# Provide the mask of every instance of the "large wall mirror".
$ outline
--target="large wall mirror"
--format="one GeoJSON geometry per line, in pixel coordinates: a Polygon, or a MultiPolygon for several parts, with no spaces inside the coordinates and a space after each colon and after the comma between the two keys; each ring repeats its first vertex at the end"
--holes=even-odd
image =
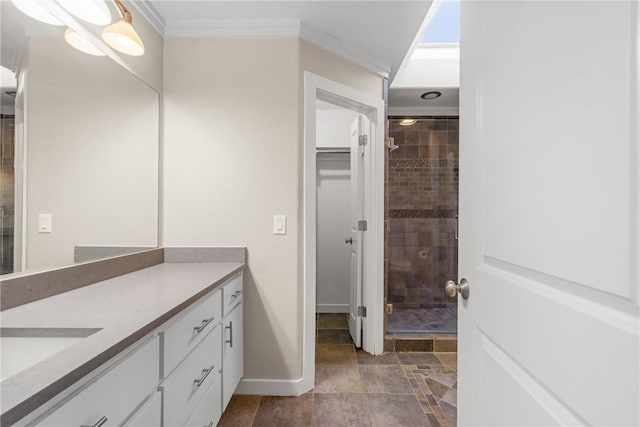
{"type": "Polygon", "coordinates": [[[2,274],[41,270],[69,265],[79,261],[158,246],[159,121],[160,98],[156,91],[107,56],[101,57],[88,55],[71,48],[63,39],[64,28],[43,24],[24,15],[9,1],[2,0],[0,13],[2,76],[2,117],[0,228],[2,241],[1,254],[2,274]]]}

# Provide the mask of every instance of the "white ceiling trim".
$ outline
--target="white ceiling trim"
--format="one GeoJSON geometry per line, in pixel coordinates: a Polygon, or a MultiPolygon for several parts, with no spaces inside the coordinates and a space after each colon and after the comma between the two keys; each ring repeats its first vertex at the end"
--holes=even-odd
{"type": "Polygon", "coordinates": [[[328,34],[305,25],[298,20],[172,20],[167,23],[148,0],[141,0],[131,2],[141,15],[164,37],[297,37],[353,62],[383,77],[388,78],[391,71],[391,65],[383,63],[376,58],[346,44],[328,34]]]}
{"type": "Polygon", "coordinates": [[[129,3],[138,11],[138,13],[144,17],[160,35],[165,36],[166,22],[162,16],[148,0],[136,0],[129,3]]]}
{"type": "Polygon", "coordinates": [[[388,115],[393,116],[459,116],[459,107],[388,107],[388,115]]]}
{"type": "Polygon", "coordinates": [[[300,31],[300,38],[306,41],[353,62],[387,79],[391,71],[391,65],[382,63],[372,56],[365,53],[357,49],[350,47],[341,41],[324,32],[314,29],[301,24],[300,31]]]}
{"type": "Polygon", "coordinates": [[[294,20],[180,20],[170,21],[165,28],[165,36],[168,37],[298,37],[300,33],[300,20],[292,19],[294,20]]]}

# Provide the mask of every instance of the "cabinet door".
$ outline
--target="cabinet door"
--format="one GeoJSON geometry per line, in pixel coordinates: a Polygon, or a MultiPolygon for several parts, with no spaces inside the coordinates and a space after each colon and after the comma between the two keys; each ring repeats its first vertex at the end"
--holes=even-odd
{"type": "Polygon", "coordinates": [[[220,371],[222,363],[221,345],[222,337],[221,326],[217,325],[160,385],[163,395],[163,422],[166,427],[182,426],[206,394],[211,384],[215,383],[217,375],[220,371]]]}
{"type": "Polygon", "coordinates": [[[221,375],[219,372],[213,379],[213,383],[186,423],[184,427],[211,427],[216,425],[220,419],[222,414],[221,403],[222,384],[221,383],[221,375]]]}
{"type": "Polygon", "coordinates": [[[241,302],[223,320],[224,328],[223,378],[223,408],[226,408],[243,374],[243,303],[241,302]]]}
{"type": "Polygon", "coordinates": [[[222,292],[216,290],[205,297],[199,302],[188,308],[180,315],[166,325],[160,333],[163,357],[162,362],[162,378],[167,377],[185,357],[188,353],[194,349],[210,331],[214,329],[221,319],[222,292]]]}
{"type": "Polygon", "coordinates": [[[124,427],[157,427],[161,425],[161,392],[154,392],[152,396],[121,426],[124,427]]]}
{"type": "Polygon", "coordinates": [[[41,421],[34,424],[44,426],[78,426],[85,425],[92,426],[97,424],[104,427],[120,425],[154,389],[157,385],[159,368],[159,338],[154,337],[96,379],[86,388],[81,391],[41,421]]]}

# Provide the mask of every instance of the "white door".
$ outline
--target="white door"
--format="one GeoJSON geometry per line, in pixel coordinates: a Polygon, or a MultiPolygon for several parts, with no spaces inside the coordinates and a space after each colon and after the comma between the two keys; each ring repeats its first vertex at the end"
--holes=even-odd
{"type": "Polygon", "coordinates": [[[363,240],[365,231],[364,222],[364,174],[368,151],[368,136],[366,132],[366,117],[358,115],[351,127],[351,228],[350,239],[351,247],[350,260],[351,258],[349,328],[352,339],[356,347],[362,347],[362,318],[359,309],[362,305],[363,269],[363,240]]]}
{"type": "Polygon", "coordinates": [[[554,425],[639,425],[639,247],[640,219],[638,73],[639,10],[637,2],[510,2],[462,2],[460,178],[460,277],[468,278],[470,294],[467,300],[459,296],[459,425],[549,426],[554,425]]]}

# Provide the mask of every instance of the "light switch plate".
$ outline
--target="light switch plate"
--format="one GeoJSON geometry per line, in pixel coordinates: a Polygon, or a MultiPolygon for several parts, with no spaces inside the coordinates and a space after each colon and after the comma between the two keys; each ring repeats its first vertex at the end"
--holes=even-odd
{"type": "Polygon", "coordinates": [[[50,214],[46,214],[42,213],[38,215],[38,232],[41,233],[51,233],[52,231],[52,215],[50,214]]]}
{"type": "Polygon", "coordinates": [[[273,220],[273,233],[277,235],[285,235],[286,233],[286,215],[274,215],[273,220]]]}

